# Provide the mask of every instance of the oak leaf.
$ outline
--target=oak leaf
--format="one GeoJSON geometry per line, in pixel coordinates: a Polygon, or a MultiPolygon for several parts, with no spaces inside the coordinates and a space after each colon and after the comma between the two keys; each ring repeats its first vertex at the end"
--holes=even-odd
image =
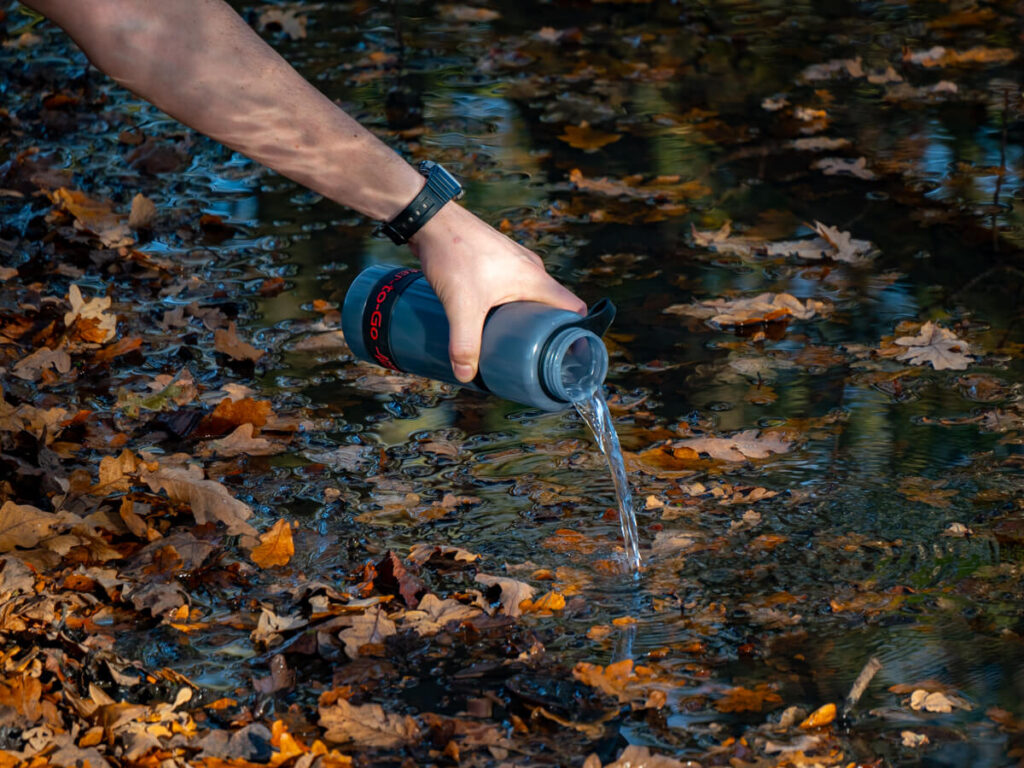
{"type": "Polygon", "coordinates": [[[454,621],[461,622],[481,614],[481,609],[475,606],[464,604],[452,599],[446,599],[442,600],[431,592],[421,600],[416,610],[408,610],[402,618],[402,625],[411,629],[421,636],[429,636],[437,634],[448,624],[454,621]]]}
{"type": "Polygon", "coordinates": [[[293,541],[291,525],[284,519],[279,519],[270,530],[260,535],[260,544],[253,548],[250,557],[260,568],[267,568],[287,565],[295,551],[293,541]]]}
{"type": "Polygon", "coordinates": [[[140,193],[137,193],[132,199],[128,222],[128,226],[132,229],[144,229],[151,226],[156,216],[156,207],[154,202],[140,193]]]}
{"type": "Polygon", "coordinates": [[[93,343],[105,343],[113,338],[116,334],[117,317],[105,313],[111,307],[111,300],[109,296],[97,297],[88,301],[83,300],[80,288],[75,284],[70,284],[68,298],[71,305],[71,311],[64,314],[64,324],[70,329],[74,324],[76,335],[85,341],[93,343]]]}
{"type": "Polygon", "coordinates": [[[266,353],[241,339],[238,335],[235,322],[231,322],[227,329],[217,329],[214,333],[214,349],[218,352],[225,354],[235,360],[256,362],[266,353]]]}
{"type": "Polygon", "coordinates": [[[46,512],[29,505],[19,505],[11,501],[6,501],[0,509],[0,553],[10,552],[16,548],[27,548],[34,547],[52,532],[53,527],[61,519],[55,514],[46,512]]]}
{"type": "Polygon", "coordinates": [[[105,247],[110,248],[130,245],[135,242],[122,215],[114,213],[110,203],[91,199],[81,191],[62,187],[48,194],[54,205],[64,210],[74,218],[75,229],[88,232],[98,237],[105,247]]]}
{"type": "Polygon", "coordinates": [[[351,660],[360,657],[360,650],[363,646],[379,644],[397,632],[396,625],[379,606],[375,606],[364,613],[352,616],[350,626],[339,633],[338,638],[345,644],[345,652],[351,660]]]}
{"type": "Polygon", "coordinates": [[[60,374],[67,374],[71,368],[71,358],[64,348],[51,349],[47,347],[41,347],[25,357],[17,361],[11,368],[11,373],[23,380],[30,381],[38,380],[48,369],[60,374]]]}
{"type": "Polygon", "coordinates": [[[828,305],[824,302],[809,299],[802,301],[786,293],[774,294],[766,292],[750,298],[705,300],[686,305],[673,305],[663,309],[664,313],[691,316],[706,320],[710,325],[720,327],[740,327],[750,325],[787,321],[791,318],[803,320],[811,319],[817,314],[824,314],[828,309],[828,305]]]}
{"type": "Polygon", "coordinates": [[[378,704],[372,703],[359,706],[353,705],[343,698],[338,698],[334,703],[327,705],[321,701],[319,708],[319,725],[327,730],[324,737],[327,741],[338,743],[353,743],[359,747],[391,749],[419,741],[420,728],[411,716],[388,713],[378,704]]]}
{"type": "Polygon", "coordinates": [[[257,535],[256,529],[247,521],[253,513],[250,507],[232,496],[224,485],[204,478],[204,472],[199,467],[191,466],[187,469],[160,467],[153,471],[143,468],[140,474],[141,478],[155,492],[164,489],[172,500],[189,504],[196,521],[200,524],[217,521],[224,523],[229,534],[243,536],[243,545],[252,546],[257,535]]]}
{"type": "Polygon", "coordinates": [[[475,578],[477,582],[489,587],[498,586],[501,592],[500,597],[501,613],[508,616],[517,617],[522,613],[520,605],[525,600],[531,599],[535,591],[533,587],[524,582],[509,578],[478,573],[475,578]]]}
{"type": "Polygon", "coordinates": [[[217,456],[230,457],[243,455],[248,456],[265,456],[278,454],[286,449],[282,443],[254,436],[254,425],[250,423],[243,423],[226,437],[210,441],[208,446],[217,456]]]}

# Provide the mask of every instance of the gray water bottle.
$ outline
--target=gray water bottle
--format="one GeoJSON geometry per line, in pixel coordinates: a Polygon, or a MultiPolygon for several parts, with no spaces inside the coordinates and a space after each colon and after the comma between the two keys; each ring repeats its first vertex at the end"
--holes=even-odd
{"type": "Polygon", "coordinates": [[[351,284],[344,301],[342,323],[344,335],[355,356],[396,370],[457,384],[548,411],[562,410],[575,401],[587,398],[604,382],[609,360],[601,337],[612,321],[616,310],[610,299],[599,300],[585,317],[538,302],[512,302],[492,309],[483,328],[479,373],[471,384],[457,382],[448,355],[449,325],[442,304],[419,270],[378,264],[362,271],[351,284]]]}

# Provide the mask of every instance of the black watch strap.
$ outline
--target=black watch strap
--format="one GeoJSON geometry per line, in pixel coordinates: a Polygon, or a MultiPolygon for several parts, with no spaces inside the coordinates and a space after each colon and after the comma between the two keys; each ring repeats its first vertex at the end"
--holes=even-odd
{"type": "Polygon", "coordinates": [[[452,199],[458,199],[462,194],[462,186],[439,164],[425,160],[420,166],[420,172],[427,177],[426,184],[408,206],[391,220],[382,224],[379,231],[386,235],[397,244],[404,244],[448,202],[452,199]]]}

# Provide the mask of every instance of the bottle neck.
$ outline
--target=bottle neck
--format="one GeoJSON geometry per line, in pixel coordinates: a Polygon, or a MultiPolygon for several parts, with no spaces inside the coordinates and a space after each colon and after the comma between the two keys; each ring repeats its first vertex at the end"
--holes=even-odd
{"type": "Polygon", "coordinates": [[[569,327],[558,332],[548,343],[539,365],[541,381],[548,395],[559,402],[571,403],[588,398],[603,382],[609,365],[607,351],[600,337],[588,330],[578,327],[569,327]]]}

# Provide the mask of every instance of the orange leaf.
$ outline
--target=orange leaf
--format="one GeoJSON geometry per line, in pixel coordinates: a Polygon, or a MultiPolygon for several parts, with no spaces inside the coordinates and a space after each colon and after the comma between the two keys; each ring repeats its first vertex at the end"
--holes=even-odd
{"type": "Polygon", "coordinates": [[[286,565],[294,554],[294,546],[291,526],[286,520],[282,519],[277,521],[271,529],[260,536],[260,544],[253,549],[251,555],[252,560],[262,568],[286,565]]]}
{"type": "Polygon", "coordinates": [[[764,710],[766,706],[770,709],[783,704],[782,699],[769,684],[762,683],[757,685],[753,690],[741,686],[728,690],[723,698],[714,703],[716,707],[720,712],[736,712],[751,711],[760,712],[764,710]]]}
{"type": "Polygon", "coordinates": [[[214,410],[197,431],[196,436],[209,436],[225,434],[244,424],[250,424],[258,428],[266,425],[272,413],[271,402],[245,398],[238,400],[227,398],[219,402],[214,410]]]}
{"type": "Polygon", "coordinates": [[[554,591],[550,591],[535,601],[527,599],[521,603],[520,608],[524,613],[529,612],[550,612],[564,609],[566,604],[564,596],[554,591]]]}
{"type": "Polygon", "coordinates": [[[591,128],[587,121],[583,121],[579,126],[569,125],[565,127],[565,133],[557,137],[575,148],[586,150],[595,150],[617,141],[621,138],[621,134],[607,132],[591,128]]]}
{"type": "Polygon", "coordinates": [[[93,356],[93,363],[102,363],[107,362],[119,356],[129,353],[142,347],[142,341],[141,337],[130,337],[121,339],[109,346],[97,351],[93,356]]]}
{"type": "Polygon", "coordinates": [[[837,713],[837,709],[835,703],[827,703],[812,713],[800,723],[800,727],[806,729],[821,727],[829,724],[835,720],[837,713]]]}

